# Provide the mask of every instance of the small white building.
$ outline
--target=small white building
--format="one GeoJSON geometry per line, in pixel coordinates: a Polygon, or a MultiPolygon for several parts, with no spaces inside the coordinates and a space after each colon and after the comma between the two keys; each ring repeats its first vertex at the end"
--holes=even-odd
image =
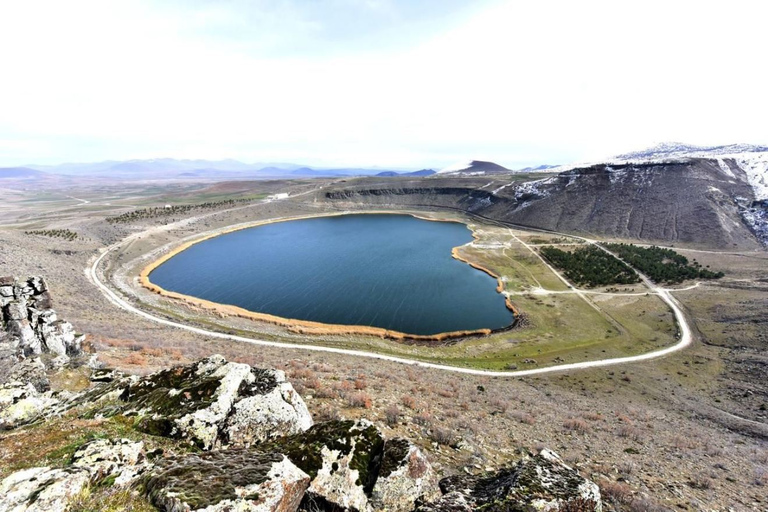
{"type": "Polygon", "coordinates": [[[269,196],[269,200],[279,200],[286,199],[290,196],[289,195],[288,193],[278,193],[269,196]]]}

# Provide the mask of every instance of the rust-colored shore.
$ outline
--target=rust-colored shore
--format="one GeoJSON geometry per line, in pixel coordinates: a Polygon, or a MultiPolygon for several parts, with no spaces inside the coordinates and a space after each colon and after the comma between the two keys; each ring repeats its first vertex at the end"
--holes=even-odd
{"type": "MultiPolygon", "coordinates": [[[[231,316],[264,322],[284,327],[291,332],[302,334],[368,335],[392,340],[439,341],[455,338],[491,334],[494,330],[484,329],[446,332],[433,335],[416,335],[370,326],[327,324],[304,320],[285,318],[264,313],[253,312],[237,306],[216,303],[195,297],[166,290],[150,281],[149,276],[152,271],[176,255],[196,244],[215,237],[241,230],[268,224],[321,217],[337,216],[351,214],[390,214],[409,215],[424,220],[439,222],[461,222],[448,219],[438,219],[422,216],[407,212],[368,211],[366,212],[348,212],[319,215],[298,216],[288,218],[259,221],[235,226],[206,235],[178,246],[143,268],[139,275],[139,282],[145,288],[162,296],[178,300],[193,306],[209,310],[223,316],[231,316]]],[[[503,282],[497,274],[458,255],[457,247],[452,250],[453,257],[497,279],[497,292],[503,292],[503,282]]],[[[507,296],[504,305],[517,317],[519,312],[507,296]]],[[[473,237],[477,238],[473,232],[473,237]]]]}

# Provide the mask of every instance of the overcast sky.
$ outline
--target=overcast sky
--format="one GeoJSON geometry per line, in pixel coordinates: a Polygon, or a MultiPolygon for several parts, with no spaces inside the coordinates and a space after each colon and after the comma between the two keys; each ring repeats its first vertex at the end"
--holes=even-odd
{"type": "Polygon", "coordinates": [[[321,0],[180,0],[176,1],[0,0],[0,165],[163,157],[220,159],[233,158],[249,162],[294,162],[313,165],[369,165],[407,167],[439,167],[470,158],[491,160],[509,167],[588,160],[668,141],[710,144],[741,142],[768,144],[768,44],[765,40],[768,3],[759,1],[663,1],[321,0]]]}

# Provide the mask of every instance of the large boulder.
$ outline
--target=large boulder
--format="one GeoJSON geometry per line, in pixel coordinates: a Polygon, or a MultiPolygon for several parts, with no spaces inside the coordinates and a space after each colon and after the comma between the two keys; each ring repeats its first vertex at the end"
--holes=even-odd
{"type": "Polygon", "coordinates": [[[119,440],[99,439],[86,444],[77,449],[73,457],[71,466],[64,468],[36,467],[14,472],[0,482],[0,511],[29,512],[65,511],[72,500],[79,496],[87,486],[92,484],[125,486],[135,480],[138,473],[146,468],[141,463],[144,459],[142,442],[133,442],[125,439],[119,440]]]}
{"type": "Polygon", "coordinates": [[[392,512],[406,512],[411,511],[417,498],[429,500],[439,497],[439,492],[437,476],[428,460],[419,448],[404,439],[392,439],[385,442],[381,465],[376,483],[372,491],[371,502],[375,509],[385,509],[392,512]]]}
{"type": "Polygon", "coordinates": [[[0,510],[18,512],[45,512],[66,510],[70,501],[81,493],[90,482],[90,474],[85,468],[74,468],[54,469],[47,467],[36,467],[14,472],[0,482],[0,510]]]}
{"type": "Polygon", "coordinates": [[[143,477],[143,487],[146,495],[155,506],[164,511],[177,512],[196,510],[214,511],[294,512],[301,502],[310,481],[310,477],[282,454],[258,452],[247,448],[235,448],[227,450],[207,452],[167,458],[159,461],[153,469],[143,477]]]}
{"type": "Polygon", "coordinates": [[[60,401],[55,392],[40,393],[31,382],[24,383],[17,381],[0,384],[0,430],[12,429],[30,422],[46,414],[54,408],[60,401]]]}
{"type": "Polygon", "coordinates": [[[346,421],[331,421],[315,425],[306,432],[256,446],[255,449],[279,452],[285,454],[290,460],[311,477],[311,482],[302,505],[303,509],[319,508],[323,510],[351,510],[364,511],[370,509],[369,497],[374,487],[381,464],[384,442],[381,432],[368,420],[346,421]]]}
{"type": "Polygon", "coordinates": [[[115,485],[125,485],[134,481],[141,472],[146,469],[144,448],[144,444],[141,440],[136,442],[126,439],[97,439],[79,447],[75,452],[72,458],[72,466],[78,468],[84,468],[90,473],[92,482],[104,482],[107,478],[115,485]]]}
{"type": "Polygon", "coordinates": [[[545,512],[554,512],[566,508],[575,510],[600,512],[602,507],[599,489],[595,483],[582,477],[574,470],[565,464],[555,453],[548,450],[542,450],[538,455],[526,458],[514,465],[502,469],[494,473],[487,473],[479,476],[461,475],[451,476],[440,481],[440,486],[443,496],[435,501],[421,504],[415,509],[419,512],[434,512],[443,511],[460,512],[480,509],[490,512],[535,510],[545,512]]]}
{"type": "Polygon", "coordinates": [[[97,380],[106,381],[104,385],[79,397],[73,406],[99,399],[108,404],[94,412],[106,416],[118,414],[137,417],[136,428],[151,434],[183,439],[205,450],[225,446],[246,446],[278,437],[303,432],[312,425],[312,420],[304,402],[281,371],[252,368],[246,364],[228,362],[221,356],[215,355],[186,366],[179,366],[142,377],[125,377],[115,373],[100,371],[97,380]]]}

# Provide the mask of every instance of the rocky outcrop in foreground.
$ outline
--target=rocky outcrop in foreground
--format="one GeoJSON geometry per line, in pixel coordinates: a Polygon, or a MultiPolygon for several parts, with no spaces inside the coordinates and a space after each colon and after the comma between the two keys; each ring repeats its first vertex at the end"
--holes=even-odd
{"type": "Polygon", "coordinates": [[[386,510],[402,512],[452,510],[601,510],[598,486],[580,476],[547,450],[495,473],[481,476],[454,476],[439,481],[423,451],[405,439],[385,439],[380,430],[368,420],[339,420],[313,424],[303,401],[279,371],[258,369],[213,355],[191,365],[174,367],[144,377],[126,376],[114,371],[98,370],[94,372],[95,387],[45,408],[47,415],[69,414],[86,418],[122,415],[136,432],[175,439],[187,447],[172,455],[145,452],[143,442],[124,439],[97,439],[78,448],[68,465],[59,468],[44,466],[16,471],[0,482],[0,510],[66,510],[69,503],[90,488],[107,486],[137,491],[161,511],[293,511],[298,510],[353,511],[386,510]]]}
{"type": "Polygon", "coordinates": [[[44,465],[14,471],[0,482],[0,511],[63,511],[79,507],[80,500],[94,492],[123,493],[163,511],[336,511],[365,512],[381,509],[394,512],[484,510],[600,511],[598,487],[565,465],[553,453],[545,451],[491,475],[450,477],[439,481],[425,454],[407,439],[386,439],[374,424],[366,420],[338,420],[314,424],[305,404],[281,371],[255,368],[214,355],[186,366],[178,366],[141,377],[101,368],[93,370],[90,389],[76,393],[51,391],[46,372],[51,369],[36,354],[52,351],[55,359],[71,357],[79,350],[70,325],[44,320],[54,318],[44,280],[34,278],[20,284],[2,280],[4,326],[8,328],[2,341],[14,356],[5,358],[0,378],[0,431],[26,427],[46,430],[48,418],[95,419],[120,425],[130,438],[96,438],[77,447],[71,457],[58,461],[59,467],[44,465]],[[170,450],[146,450],[145,445],[160,439],[170,450]]]}
{"type": "Polygon", "coordinates": [[[515,464],[502,469],[497,472],[477,476],[467,475],[459,475],[440,480],[440,488],[443,496],[433,502],[419,505],[416,512],[435,512],[446,511],[457,512],[478,510],[491,511],[526,511],[530,510],[547,511],[569,511],[602,510],[601,498],[598,486],[594,483],[579,476],[577,472],[563,463],[555,453],[548,450],[542,450],[538,455],[527,457],[515,464]]]}
{"type": "Polygon", "coordinates": [[[70,323],[59,319],[56,313],[51,307],[51,299],[46,282],[42,277],[31,277],[25,280],[17,280],[11,277],[0,277],[0,430],[17,427],[32,421],[70,396],[65,393],[51,392],[46,372],[51,368],[60,368],[81,355],[81,342],[84,336],[78,336],[70,323]]]}

